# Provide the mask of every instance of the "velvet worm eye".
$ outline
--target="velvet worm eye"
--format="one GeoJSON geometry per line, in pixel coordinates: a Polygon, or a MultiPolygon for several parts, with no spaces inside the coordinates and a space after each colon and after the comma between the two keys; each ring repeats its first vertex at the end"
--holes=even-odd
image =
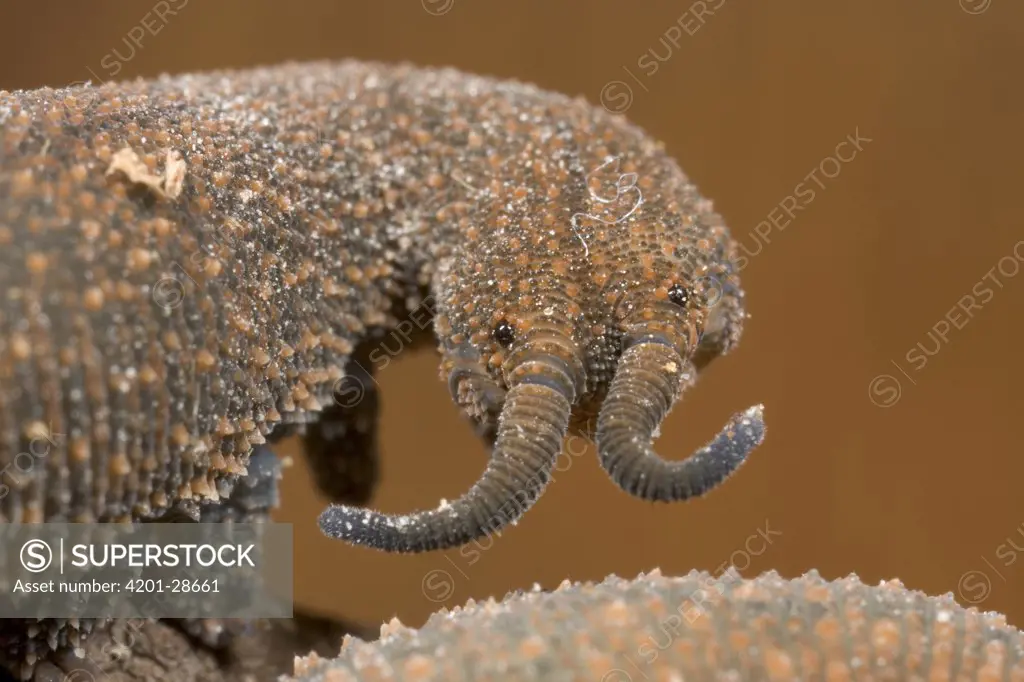
{"type": "Polygon", "coordinates": [[[493,331],[493,336],[498,343],[504,347],[507,347],[511,345],[515,339],[515,331],[513,326],[508,321],[503,319],[495,327],[493,331]]]}
{"type": "Polygon", "coordinates": [[[691,292],[685,287],[679,284],[674,284],[668,291],[668,297],[670,301],[681,307],[685,306],[692,298],[691,292]]]}

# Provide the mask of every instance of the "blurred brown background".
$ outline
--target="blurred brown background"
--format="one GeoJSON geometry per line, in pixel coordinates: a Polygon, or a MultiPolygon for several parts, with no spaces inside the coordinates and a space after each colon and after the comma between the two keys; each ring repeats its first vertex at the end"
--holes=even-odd
{"type": "MultiPolygon", "coordinates": [[[[929,593],[955,592],[960,602],[1005,612],[1017,626],[1024,626],[1024,548],[1024,523],[1020,336],[1024,283],[1013,248],[1024,236],[1020,160],[1024,154],[1024,5],[1014,0],[902,0],[751,2],[744,0],[596,2],[433,0],[399,2],[166,0],[178,13],[149,24],[138,48],[124,41],[155,5],[147,2],[5,3],[0,11],[0,88],[13,89],[295,60],[349,57],[439,65],[530,81],[618,108],[663,141],[718,208],[752,256],[742,275],[753,316],[737,353],[717,361],[667,422],[657,448],[680,458],[714,434],[731,412],[764,402],[769,438],[738,475],[706,499],[677,506],[652,506],[627,497],[606,480],[592,453],[573,459],[532,512],[492,544],[418,556],[394,556],[348,547],[321,537],[314,523],[323,503],[313,494],[299,458],[286,479],[281,520],[296,524],[296,594],[300,603],[373,623],[396,616],[416,626],[432,611],[519,588],[650,570],[680,573],[695,567],[719,572],[730,560],[747,575],[774,568],[790,577],[815,567],[829,578],[856,572],[868,583],[892,576],[929,593]],[[949,312],[969,294],[981,309],[949,312]],[[852,148],[835,146],[859,130],[861,151],[852,148]],[[797,200],[801,209],[790,222],[782,208],[797,200]]],[[[387,512],[427,508],[466,489],[484,467],[486,454],[448,400],[432,353],[407,354],[384,370],[383,481],[373,503],[387,512]]]]}

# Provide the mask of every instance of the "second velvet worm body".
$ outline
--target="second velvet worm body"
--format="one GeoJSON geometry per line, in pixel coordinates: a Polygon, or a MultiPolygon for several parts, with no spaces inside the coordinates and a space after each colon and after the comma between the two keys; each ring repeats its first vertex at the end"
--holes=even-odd
{"type": "Polygon", "coordinates": [[[467,682],[473,680],[567,682],[581,680],[605,682],[917,682],[1021,682],[1024,678],[1024,634],[999,614],[959,606],[950,594],[935,597],[904,587],[897,579],[867,586],[854,575],[828,582],[815,571],[789,581],[772,571],[746,580],[733,570],[717,575],[693,571],[684,576],[664,576],[656,570],[629,581],[611,575],[599,584],[565,582],[552,592],[523,591],[434,613],[418,631],[404,626],[395,619],[381,627],[379,640],[369,642],[346,637],[339,655],[332,661],[313,655],[296,660],[294,682],[352,682],[369,679],[391,682],[467,682]]]}
{"type": "Polygon", "coordinates": [[[59,444],[12,480],[0,506],[5,521],[157,519],[173,508],[190,512],[230,495],[253,446],[290,429],[304,430],[319,485],[338,502],[364,502],[332,483],[332,472],[360,465],[375,442],[371,426],[377,400],[335,401],[344,381],[372,379],[366,353],[412,312],[429,305],[451,396],[494,446],[487,469],[466,495],[435,510],[392,516],[338,503],[324,512],[320,525],[328,535],[390,551],[414,552],[459,545],[517,520],[542,493],[565,434],[574,429],[594,434],[601,464],[620,488],[643,499],[670,501],[701,496],[732,473],[765,436],[759,405],[736,415],[708,445],[684,461],[663,461],[650,447],[656,427],[709,360],[736,347],[746,312],[734,266],[736,247],[721,218],[660,144],[629,123],[585,102],[528,85],[439,70],[343,61],[189,75],[92,87],[0,93],[0,465],[10,466],[39,439],[62,435],[59,444]]]}

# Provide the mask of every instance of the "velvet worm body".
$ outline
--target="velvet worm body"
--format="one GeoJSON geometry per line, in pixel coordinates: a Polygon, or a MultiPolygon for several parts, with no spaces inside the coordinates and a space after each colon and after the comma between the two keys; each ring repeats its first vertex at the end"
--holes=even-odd
{"type": "Polygon", "coordinates": [[[347,62],[298,64],[112,84],[0,94],[0,464],[8,467],[0,513],[6,521],[159,519],[170,509],[196,510],[230,496],[254,445],[327,416],[337,428],[317,441],[315,467],[326,492],[341,451],[365,440],[368,405],[360,401],[375,366],[353,362],[411,317],[428,309],[442,356],[441,372],[455,401],[493,444],[493,453],[478,483],[461,498],[430,511],[392,516],[338,503],[324,512],[320,526],[331,536],[388,551],[415,552],[456,546],[515,522],[543,491],[565,434],[592,425],[601,463],[617,486],[641,499],[671,501],[699,497],[730,475],[765,436],[760,405],[737,414],[708,446],[684,461],[663,461],[650,446],[658,425],[701,367],[738,343],[745,313],[734,266],[736,247],[719,215],[658,143],[622,119],[584,102],[523,84],[438,69],[347,62]]]}
{"type": "Polygon", "coordinates": [[[498,602],[491,600],[433,614],[419,631],[404,627],[395,620],[381,627],[381,639],[371,643],[347,637],[337,658],[331,661],[313,655],[296,660],[294,682],[443,682],[499,681],[574,682],[767,682],[928,681],[1024,682],[1024,633],[1008,625],[1002,615],[959,607],[950,595],[932,597],[905,588],[896,580],[869,587],[853,576],[830,582],[813,573],[788,581],[771,572],[746,581],[733,572],[715,576],[695,571],[684,577],[665,577],[656,571],[631,581],[611,577],[599,584],[564,583],[554,592],[515,593],[498,602]]]}

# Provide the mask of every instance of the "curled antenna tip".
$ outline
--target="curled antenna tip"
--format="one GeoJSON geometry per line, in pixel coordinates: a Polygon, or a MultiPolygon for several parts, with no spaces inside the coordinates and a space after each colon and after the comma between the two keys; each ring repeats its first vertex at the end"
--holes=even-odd
{"type": "Polygon", "coordinates": [[[341,537],[344,533],[344,527],[346,523],[350,523],[348,510],[344,509],[339,510],[337,505],[331,505],[322,511],[318,518],[318,524],[323,533],[330,537],[341,537]]]}
{"type": "Polygon", "coordinates": [[[404,520],[408,517],[383,515],[366,508],[337,504],[332,504],[322,511],[318,519],[318,524],[326,535],[342,539],[349,539],[373,527],[402,528],[409,524],[404,520]]]}
{"type": "Polygon", "coordinates": [[[390,517],[372,512],[372,510],[344,505],[331,505],[322,511],[318,519],[318,524],[321,530],[326,536],[347,541],[356,544],[374,546],[374,542],[368,542],[371,538],[380,537],[385,529],[392,531],[407,525],[390,517]]]}
{"type": "Polygon", "coordinates": [[[757,447],[763,443],[766,433],[766,427],[764,421],[764,404],[757,404],[734,416],[716,439],[734,461],[743,461],[757,447]]]}

